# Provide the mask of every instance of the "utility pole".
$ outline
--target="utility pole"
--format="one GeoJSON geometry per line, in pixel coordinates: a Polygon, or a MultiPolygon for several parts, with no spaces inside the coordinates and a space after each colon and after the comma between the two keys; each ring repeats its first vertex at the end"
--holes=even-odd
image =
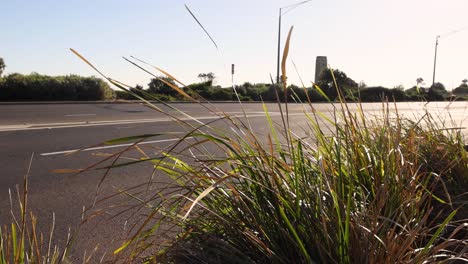
{"type": "Polygon", "coordinates": [[[438,36],[436,37],[435,52],[434,60],[433,73],[433,79],[432,86],[434,86],[435,82],[436,69],[437,53],[438,49],[439,41],[440,36],[438,36]]]}

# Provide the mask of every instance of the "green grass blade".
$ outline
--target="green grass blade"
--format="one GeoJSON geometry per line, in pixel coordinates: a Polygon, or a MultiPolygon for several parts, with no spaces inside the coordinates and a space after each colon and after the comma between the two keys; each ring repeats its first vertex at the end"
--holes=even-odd
{"type": "Polygon", "coordinates": [[[283,220],[286,224],[288,228],[293,235],[295,240],[298,244],[303,255],[306,261],[306,263],[314,263],[311,258],[305,247],[304,243],[303,242],[300,238],[295,229],[289,220],[285,213],[283,208],[280,205],[279,210],[280,214],[283,220]]]}
{"type": "Polygon", "coordinates": [[[421,253],[421,254],[423,257],[432,246],[437,238],[439,238],[439,237],[442,232],[446,227],[448,224],[457,213],[459,211],[455,210],[443,221],[443,222],[439,227],[426,245],[421,253]]]}

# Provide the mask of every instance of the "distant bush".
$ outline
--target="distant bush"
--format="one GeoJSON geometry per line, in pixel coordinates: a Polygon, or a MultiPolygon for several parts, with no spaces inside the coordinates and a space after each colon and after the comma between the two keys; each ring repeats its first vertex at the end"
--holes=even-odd
{"type": "Polygon", "coordinates": [[[266,100],[266,95],[268,91],[270,85],[265,84],[261,83],[257,84],[253,84],[249,82],[245,82],[244,84],[236,86],[236,89],[242,101],[257,101],[266,100]]]}
{"type": "Polygon", "coordinates": [[[405,91],[406,100],[409,101],[444,101],[448,99],[451,99],[445,87],[442,83],[437,82],[437,83],[428,88],[414,86],[411,88],[405,91]]]}
{"type": "MultiPolygon", "coordinates": [[[[403,87],[387,88],[381,86],[371,87],[361,86],[359,89],[354,82],[341,72],[337,71],[337,76],[341,78],[341,86],[338,86],[339,90],[347,101],[376,102],[380,102],[386,99],[399,102],[404,101],[440,101],[449,99],[452,100],[466,100],[467,95],[468,85],[464,84],[454,90],[455,97],[450,97],[443,84],[437,83],[429,88],[417,87],[415,86],[405,91],[403,87]]],[[[281,102],[285,102],[284,91],[282,85],[277,85],[261,83],[253,84],[248,81],[235,87],[241,101],[255,101],[276,102],[278,93],[281,102]]],[[[237,101],[237,98],[232,87],[213,86],[212,80],[191,84],[186,87],[178,87],[194,98],[200,99],[203,98],[209,101],[237,101]]],[[[163,101],[183,101],[187,99],[181,95],[171,87],[158,79],[152,79],[146,90],[141,86],[131,89],[133,92],[146,99],[159,99],[163,101]]],[[[324,102],[329,101],[318,90],[312,87],[300,87],[292,84],[287,87],[287,94],[288,102],[324,102]]],[[[328,97],[331,100],[338,100],[336,88],[329,82],[322,82],[317,84],[328,97]]],[[[117,92],[117,99],[130,100],[136,100],[137,98],[126,92],[117,92]]],[[[170,78],[160,76],[159,78],[176,85],[170,78]]]]}
{"type": "Polygon", "coordinates": [[[408,101],[426,101],[428,100],[427,89],[422,87],[413,86],[413,87],[406,90],[405,91],[405,95],[408,101]]]}
{"type": "Polygon", "coordinates": [[[129,93],[125,91],[117,90],[116,92],[115,90],[115,95],[116,99],[125,100],[138,100],[138,98],[129,93]]]}
{"type": "MultiPolygon", "coordinates": [[[[163,101],[173,101],[180,100],[171,96],[160,94],[150,94],[148,95],[147,91],[143,91],[133,88],[129,89],[134,93],[143,98],[147,100],[153,101],[157,99],[163,101]]],[[[122,91],[118,90],[119,91],[115,91],[115,98],[118,100],[140,100],[139,98],[126,91],[122,91]]]]}
{"type": "Polygon", "coordinates": [[[447,99],[448,95],[448,93],[445,87],[442,83],[437,82],[428,89],[428,97],[429,101],[443,101],[447,99]]]}
{"type": "Polygon", "coordinates": [[[394,88],[394,89],[385,88],[380,86],[378,87],[369,87],[361,89],[360,90],[359,92],[355,94],[359,97],[360,101],[365,102],[382,102],[386,97],[390,101],[402,101],[406,100],[405,92],[403,90],[394,88]]]}
{"type": "Polygon", "coordinates": [[[453,90],[453,94],[456,95],[460,96],[463,95],[468,95],[468,85],[465,83],[462,84],[458,87],[453,90]]]}
{"type": "Polygon", "coordinates": [[[0,101],[55,101],[62,100],[66,101],[73,100],[81,101],[94,100],[105,100],[114,98],[114,91],[110,88],[108,84],[101,79],[94,77],[83,77],[75,75],[61,76],[50,76],[34,73],[27,75],[17,73],[13,73],[4,77],[0,82],[0,101]]]}
{"type": "Polygon", "coordinates": [[[323,71],[320,75],[317,84],[325,93],[329,99],[334,100],[337,98],[339,89],[343,93],[352,93],[357,90],[358,84],[352,79],[348,77],[346,73],[337,69],[332,71],[328,70],[323,71]]]}
{"type": "Polygon", "coordinates": [[[212,89],[212,81],[205,81],[207,82],[195,83],[188,85],[188,92],[192,97],[197,98],[201,96],[202,97],[208,100],[211,99],[212,89]]]}
{"type": "Polygon", "coordinates": [[[153,78],[148,85],[148,87],[147,92],[151,94],[159,94],[169,96],[176,97],[179,95],[177,91],[170,86],[177,86],[175,82],[175,81],[168,77],[160,76],[157,78],[153,78]]]}

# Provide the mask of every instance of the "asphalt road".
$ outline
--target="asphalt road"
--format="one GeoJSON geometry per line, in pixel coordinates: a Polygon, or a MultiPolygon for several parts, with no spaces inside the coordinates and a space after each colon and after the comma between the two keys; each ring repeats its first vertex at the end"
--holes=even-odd
{"type": "MultiPolygon", "coordinates": [[[[9,223],[10,213],[9,189],[15,201],[15,186],[21,184],[28,167],[31,156],[34,153],[29,180],[29,205],[38,216],[42,228],[51,224],[53,211],[55,212],[57,237],[62,241],[66,236],[68,227],[74,228],[78,225],[83,206],[89,207],[95,199],[97,184],[103,175],[103,171],[92,171],[77,175],[52,173],[53,169],[74,168],[83,168],[105,158],[102,153],[114,153],[126,147],[98,148],[71,155],[65,155],[74,150],[98,145],[107,140],[121,137],[151,133],[178,132],[182,133],[186,130],[168,117],[168,114],[190,122],[190,118],[167,106],[156,105],[165,113],[161,113],[140,104],[74,104],[0,105],[0,225],[9,223]]],[[[120,243],[118,234],[125,222],[126,218],[112,218],[104,213],[104,217],[94,219],[81,228],[74,253],[78,260],[85,250],[89,252],[98,243],[107,243],[100,248],[110,248],[120,243]]],[[[451,120],[450,127],[465,127],[462,132],[468,136],[468,102],[457,102],[450,105],[444,102],[425,105],[420,103],[398,103],[399,114],[415,119],[423,113],[425,108],[440,119],[451,120]]],[[[105,181],[99,193],[101,198],[122,188],[130,187],[147,180],[152,171],[151,166],[132,166],[117,169],[105,181]]],[[[214,121],[217,117],[213,112],[242,116],[243,112],[239,104],[227,103],[208,105],[185,104],[172,105],[202,122],[214,121]]],[[[243,104],[253,128],[261,135],[269,133],[261,104],[243,104]]],[[[304,109],[302,105],[292,104],[288,106],[292,129],[300,134],[307,135],[307,121],[303,114],[304,109]]],[[[166,135],[150,139],[144,146],[155,151],[175,143],[176,136],[166,135]]],[[[378,114],[382,108],[382,103],[364,104],[366,115],[378,114]]],[[[275,121],[281,121],[277,104],[268,104],[268,108],[275,121]]],[[[316,109],[329,115],[334,111],[330,104],[314,104],[316,109]]],[[[223,126],[221,121],[215,124],[223,126]]]]}

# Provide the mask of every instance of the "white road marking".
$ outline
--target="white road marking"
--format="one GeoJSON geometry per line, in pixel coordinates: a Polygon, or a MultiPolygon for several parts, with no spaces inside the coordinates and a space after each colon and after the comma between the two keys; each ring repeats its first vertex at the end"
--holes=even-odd
{"type": "Polygon", "coordinates": [[[0,131],[19,130],[26,130],[31,126],[29,125],[2,125],[4,126],[0,126],[0,131]]]}
{"type": "MultiPolygon", "coordinates": [[[[131,124],[146,123],[169,122],[175,120],[171,118],[156,118],[154,119],[140,119],[118,120],[94,121],[69,122],[63,123],[40,123],[36,124],[14,125],[10,125],[0,126],[0,132],[13,131],[36,130],[48,129],[69,128],[83,127],[104,126],[110,125],[131,124]]],[[[200,117],[194,117],[194,119],[186,117],[180,117],[179,120],[188,121],[195,120],[211,120],[220,118],[220,116],[202,116],[200,117]]],[[[247,112],[247,117],[265,117],[264,113],[260,114],[256,114],[250,115],[247,112]]],[[[278,112],[269,112],[270,116],[278,116],[281,114],[278,112]]],[[[231,115],[231,117],[236,117],[241,118],[245,116],[241,115],[231,115]]],[[[303,115],[303,112],[298,114],[289,114],[290,116],[299,115],[303,115]]]]}
{"type": "MultiPolygon", "coordinates": [[[[138,123],[145,123],[167,121],[172,121],[172,119],[143,119],[141,120],[122,120],[118,123],[114,121],[101,121],[101,123],[92,123],[85,125],[63,125],[63,123],[58,127],[50,127],[53,128],[76,127],[91,126],[110,125],[117,124],[138,123]]],[[[134,143],[124,144],[117,145],[94,147],[80,150],[84,152],[89,151],[107,149],[123,147],[131,146],[134,143]]],[[[54,152],[39,154],[42,156],[47,156],[60,155],[75,152],[81,149],[74,149],[72,150],[66,150],[54,152]]],[[[168,139],[149,141],[142,142],[137,145],[153,144],[158,143],[176,141],[181,139],[168,139]]],[[[220,117],[197,117],[197,120],[215,119],[220,117]]],[[[266,115],[262,114],[260,115],[248,115],[248,117],[263,117],[266,115]]],[[[40,129],[44,129],[48,127],[40,127],[42,128],[37,128],[21,129],[23,130],[40,129]]],[[[279,112],[274,113],[270,113],[271,116],[280,116],[279,112]]],[[[290,116],[299,115],[304,115],[299,113],[297,114],[290,114],[290,116]]],[[[180,118],[183,120],[192,120],[189,118],[180,118]]],[[[244,117],[241,115],[236,115],[236,117],[244,117]]],[[[194,137],[189,137],[185,139],[191,139],[194,137]]],[[[2,131],[1,128],[0,126],[0,131],[2,131]]]]}
{"type": "Polygon", "coordinates": [[[96,116],[96,114],[68,114],[70,115],[65,115],[65,117],[75,117],[90,116],[96,116]]]}
{"type": "MultiPolygon", "coordinates": [[[[105,146],[95,147],[83,149],[80,151],[84,152],[96,150],[110,149],[114,148],[127,147],[132,145],[135,143],[126,143],[128,144],[124,144],[105,146]]],[[[181,139],[175,138],[171,139],[165,139],[161,140],[147,141],[139,143],[136,145],[140,145],[153,144],[167,142],[179,141],[181,139]]],[[[66,154],[79,151],[81,149],[74,149],[72,150],[67,150],[54,152],[46,153],[42,153],[39,155],[44,156],[49,156],[66,154]]],[[[185,139],[191,139],[194,137],[188,137],[185,139]]]]}

